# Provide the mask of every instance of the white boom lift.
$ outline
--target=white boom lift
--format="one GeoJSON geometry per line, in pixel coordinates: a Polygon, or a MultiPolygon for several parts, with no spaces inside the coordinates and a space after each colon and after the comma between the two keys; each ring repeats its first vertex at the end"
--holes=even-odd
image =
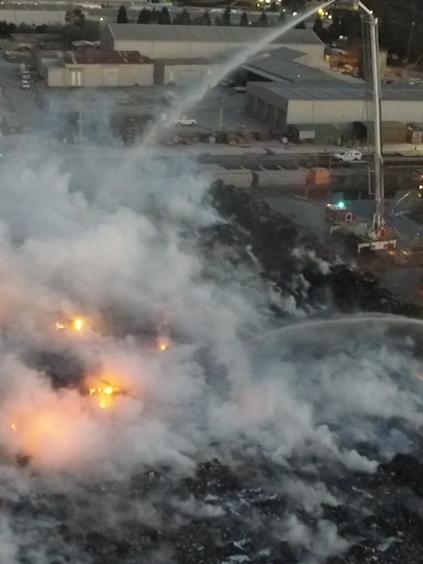
{"type": "Polygon", "coordinates": [[[378,19],[360,0],[352,0],[351,5],[354,10],[360,10],[364,12],[365,22],[369,27],[373,107],[374,141],[374,194],[375,207],[371,226],[355,225],[344,225],[345,229],[355,233],[363,240],[358,246],[358,252],[365,248],[374,251],[391,249],[396,247],[396,239],[389,237],[384,218],[384,181],[381,124],[381,92],[378,19]]]}

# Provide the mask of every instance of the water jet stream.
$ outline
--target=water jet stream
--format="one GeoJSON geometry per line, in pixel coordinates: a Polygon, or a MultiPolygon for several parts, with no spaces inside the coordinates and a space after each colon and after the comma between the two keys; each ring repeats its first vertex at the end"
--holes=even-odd
{"type": "Polygon", "coordinates": [[[320,10],[325,8],[335,2],[335,0],[329,0],[324,3],[312,8],[297,16],[285,24],[277,27],[268,32],[264,31],[263,37],[257,42],[250,45],[245,49],[237,53],[221,66],[213,77],[206,78],[192,93],[187,95],[180,103],[176,105],[166,117],[166,123],[161,119],[157,120],[146,134],[143,141],[143,146],[154,144],[157,140],[158,134],[173,126],[175,122],[183,115],[193,108],[205,95],[209,89],[215,86],[231,72],[237,68],[247,60],[262,50],[285,33],[320,10]]]}
{"type": "Polygon", "coordinates": [[[276,329],[254,338],[253,341],[259,341],[272,336],[281,335],[294,332],[301,330],[315,330],[327,327],[346,327],[363,324],[376,323],[381,323],[391,325],[407,325],[421,328],[423,331],[423,320],[414,318],[384,314],[372,314],[374,315],[354,316],[348,316],[331,319],[327,319],[311,320],[292,324],[276,329]]]}

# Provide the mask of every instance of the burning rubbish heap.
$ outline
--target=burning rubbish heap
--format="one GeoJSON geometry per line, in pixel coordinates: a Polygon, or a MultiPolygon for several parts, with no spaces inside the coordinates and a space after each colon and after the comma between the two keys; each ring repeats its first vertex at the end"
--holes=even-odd
{"type": "Polygon", "coordinates": [[[7,299],[2,307],[2,401],[0,441],[2,456],[0,470],[3,522],[0,528],[3,563],[153,564],[261,564],[323,562],[330,564],[398,563],[423,561],[421,498],[422,494],[422,330],[417,322],[410,326],[405,319],[371,315],[310,327],[310,320],[365,311],[422,318],[422,312],[399,302],[375,281],[338,262],[287,218],[241,191],[217,183],[197,200],[194,190],[178,201],[167,189],[160,201],[154,175],[148,175],[153,191],[142,203],[129,193],[124,205],[104,196],[94,213],[74,195],[66,195],[56,227],[70,224],[64,241],[45,237],[44,224],[11,253],[2,248],[3,273],[0,284],[7,299]],[[31,264],[31,299],[23,292],[31,264]],[[7,270],[14,281],[12,289],[5,281],[7,270]]]}

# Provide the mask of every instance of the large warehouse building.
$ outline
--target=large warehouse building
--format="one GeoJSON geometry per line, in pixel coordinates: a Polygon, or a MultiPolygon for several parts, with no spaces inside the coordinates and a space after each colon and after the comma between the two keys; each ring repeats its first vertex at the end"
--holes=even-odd
{"type": "MultiPolygon", "coordinates": [[[[258,42],[270,32],[265,29],[259,28],[228,26],[164,25],[116,24],[108,24],[103,29],[101,42],[104,49],[122,51],[137,51],[141,54],[153,59],[196,59],[201,58],[208,59],[228,55],[236,50],[258,42]]],[[[314,60],[320,62],[324,60],[324,45],[318,37],[312,30],[304,29],[294,29],[285,33],[271,45],[268,49],[285,46],[307,55],[314,60]]]]}
{"type": "Polygon", "coordinates": [[[64,25],[66,22],[66,11],[63,7],[53,6],[55,5],[40,7],[36,3],[25,5],[7,5],[2,2],[2,6],[0,8],[0,21],[5,21],[8,23],[12,23],[18,26],[22,24],[35,26],[42,25],[64,25]]]}
{"type": "MultiPolygon", "coordinates": [[[[355,123],[364,125],[373,119],[372,101],[364,86],[353,86],[340,83],[320,88],[317,84],[298,85],[268,82],[248,82],[247,107],[249,112],[265,121],[271,127],[283,131],[298,130],[300,140],[311,139],[330,142],[335,142],[334,135],[346,135],[355,123]]],[[[383,91],[382,108],[383,122],[388,123],[396,123],[423,122],[423,90],[419,88],[386,87],[383,91]]]]}
{"type": "Polygon", "coordinates": [[[64,53],[42,53],[39,63],[40,73],[46,80],[48,85],[52,87],[108,87],[131,86],[152,86],[154,77],[154,67],[151,61],[137,52],[127,52],[107,51],[95,49],[80,51],[72,51],[64,53]]]}

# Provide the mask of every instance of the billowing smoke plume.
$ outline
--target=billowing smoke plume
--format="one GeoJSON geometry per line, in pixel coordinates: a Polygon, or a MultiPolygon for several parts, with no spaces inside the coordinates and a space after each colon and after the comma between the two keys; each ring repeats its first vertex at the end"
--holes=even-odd
{"type": "MultiPolygon", "coordinates": [[[[293,294],[279,292],[265,280],[252,251],[235,241],[204,237],[204,233],[224,232],[228,220],[220,218],[208,194],[210,180],[188,161],[173,166],[155,158],[127,158],[125,162],[83,161],[84,176],[78,175],[80,157],[54,158],[26,146],[11,156],[0,186],[0,276],[1,302],[0,413],[1,483],[7,518],[1,523],[0,563],[15,564],[26,554],[31,562],[94,561],[78,541],[101,515],[103,534],[123,535],[127,521],[171,532],[187,526],[191,519],[216,520],[234,514],[236,504],[224,500],[223,491],[205,495],[186,485],[197,483],[199,468],[215,459],[241,477],[254,467],[256,479],[267,485],[271,479],[265,469],[269,464],[279,476],[272,486],[288,500],[288,512],[269,529],[274,538],[283,539],[307,561],[317,561],[347,549],[349,543],[323,515],[322,505],[335,506],[342,501],[320,481],[321,472],[374,472],[380,461],[399,451],[411,450],[422,423],[421,381],[412,338],[404,339],[365,323],[357,328],[301,329],[274,334],[276,309],[287,324],[307,315],[293,294]],[[304,515],[314,515],[315,524],[302,521],[304,515]]],[[[156,543],[145,562],[178,562],[176,550],[167,539],[156,543]]],[[[322,276],[328,276],[331,265],[299,247],[292,255],[293,261],[314,260],[322,276]]],[[[255,512],[242,518],[255,530],[263,525],[255,512]]],[[[286,271],[287,289],[299,278],[286,271]]],[[[306,302],[308,285],[304,276],[302,290],[306,302]]],[[[117,555],[110,562],[133,562],[117,555]]]]}

